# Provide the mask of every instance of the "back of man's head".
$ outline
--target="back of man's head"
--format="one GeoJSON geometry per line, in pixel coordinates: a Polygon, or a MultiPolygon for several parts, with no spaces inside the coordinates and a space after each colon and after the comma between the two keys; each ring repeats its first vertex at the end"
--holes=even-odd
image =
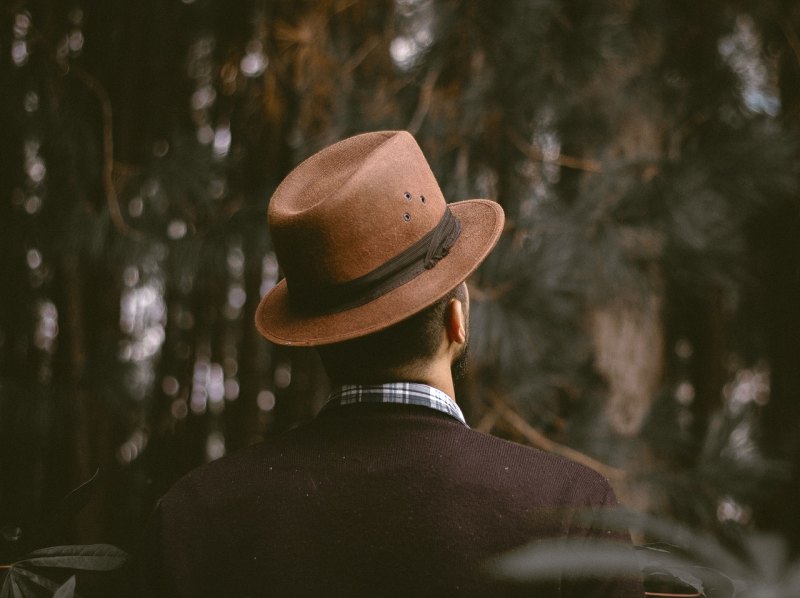
{"type": "Polygon", "coordinates": [[[424,369],[427,361],[433,358],[443,341],[448,306],[454,298],[466,304],[466,289],[463,283],[434,303],[410,317],[381,331],[362,337],[334,344],[319,346],[317,349],[327,373],[333,384],[378,383],[413,377],[413,373],[424,369]]]}

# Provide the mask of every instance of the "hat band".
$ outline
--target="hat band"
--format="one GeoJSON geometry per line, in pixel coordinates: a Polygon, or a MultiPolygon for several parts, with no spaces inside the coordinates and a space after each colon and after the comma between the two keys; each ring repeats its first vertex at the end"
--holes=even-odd
{"type": "Polygon", "coordinates": [[[288,286],[293,305],[302,311],[320,314],[340,312],[365,304],[408,282],[423,272],[434,267],[440,260],[446,256],[461,232],[461,223],[447,206],[442,217],[436,226],[412,246],[368,273],[355,279],[341,283],[318,286],[298,286],[295,282],[288,286]]]}

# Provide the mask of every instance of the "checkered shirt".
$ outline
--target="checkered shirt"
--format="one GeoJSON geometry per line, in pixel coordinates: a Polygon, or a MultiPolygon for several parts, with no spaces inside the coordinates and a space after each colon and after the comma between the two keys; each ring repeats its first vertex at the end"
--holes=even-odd
{"type": "Polygon", "coordinates": [[[326,409],[337,406],[364,403],[380,403],[409,404],[427,407],[447,414],[467,426],[464,416],[455,401],[447,394],[438,389],[422,383],[410,382],[395,382],[375,385],[343,385],[333,389],[324,408],[326,409]]]}

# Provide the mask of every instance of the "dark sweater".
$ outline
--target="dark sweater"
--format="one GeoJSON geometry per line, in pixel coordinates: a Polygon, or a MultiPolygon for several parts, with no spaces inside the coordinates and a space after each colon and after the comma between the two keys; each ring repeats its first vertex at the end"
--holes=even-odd
{"type": "Polygon", "coordinates": [[[490,580],[481,565],[487,558],[537,539],[559,536],[609,536],[609,532],[573,523],[576,510],[616,505],[612,490],[600,475],[568,460],[471,430],[447,415],[423,407],[367,404],[338,407],[324,412],[303,426],[197,469],[178,482],[160,502],[147,533],[143,553],[144,596],[499,596],[503,595],[546,596],[642,596],[637,584],[617,581],[584,583],[554,582],[535,591],[490,580]]]}

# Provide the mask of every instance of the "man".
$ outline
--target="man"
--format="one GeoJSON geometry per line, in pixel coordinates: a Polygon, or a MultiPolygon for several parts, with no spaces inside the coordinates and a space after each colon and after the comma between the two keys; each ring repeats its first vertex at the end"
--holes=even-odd
{"type": "MultiPolygon", "coordinates": [[[[270,201],[269,221],[274,247],[286,278],[261,300],[256,316],[257,329],[277,344],[317,347],[333,385],[332,397],[314,421],[188,474],[161,500],[151,529],[146,580],[152,595],[199,596],[469,596],[532,595],[529,590],[493,579],[484,564],[492,557],[540,538],[608,536],[606,531],[579,523],[579,511],[615,505],[612,489],[598,474],[561,458],[470,430],[454,400],[453,373],[466,356],[469,302],[465,281],[497,242],[505,219],[498,203],[481,199],[447,204],[415,140],[406,132],[377,132],[346,139],[310,157],[285,178],[270,201]]],[[[539,588],[541,596],[582,595],[604,586],[604,595],[636,595],[625,583],[595,581],[588,585],[557,580],[539,588]]]]}

